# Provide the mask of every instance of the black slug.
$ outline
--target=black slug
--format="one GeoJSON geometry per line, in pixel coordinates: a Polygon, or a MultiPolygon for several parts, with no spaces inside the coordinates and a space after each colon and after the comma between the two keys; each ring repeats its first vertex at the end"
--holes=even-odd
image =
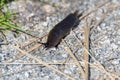
{"type": "Polygon", "coordinates": [[[44,44],[46,49],[48,49],[52,47],[56,47],[57,48],[61,41],[63,39],[70,33],[71,29],[72,29],[76,28],[79,24],[80,20],[79,19],[80,16],[82,16],[82,12],[81,14],[78,14],[78,10],[77,10],[73,13],[71,13],[64,19],[56,25],[55,26],[49,33],[48,36],[47,42],[46,43],[42,43],[44,44]]]}

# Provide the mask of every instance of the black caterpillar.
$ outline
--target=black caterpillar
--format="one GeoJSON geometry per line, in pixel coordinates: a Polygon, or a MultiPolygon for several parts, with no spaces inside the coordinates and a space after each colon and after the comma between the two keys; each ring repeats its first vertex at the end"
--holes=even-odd
{"type": "Polygon", "coordinates": [[[48,49],[52,47],[56,47],[57,48],[63,38],[64,39],[70,32],[70,31],[78,26],[80,21],[79,18],[81,15],[82,17],[82,13],[80,14],[78,14],[78,10],[77,10],[73,13],[71,13],[64,19],[56,25],[55,26],[49,33],[48,36],[47,42],[45,43],[41,43],[44,44],[46,49],[48,49]]]}

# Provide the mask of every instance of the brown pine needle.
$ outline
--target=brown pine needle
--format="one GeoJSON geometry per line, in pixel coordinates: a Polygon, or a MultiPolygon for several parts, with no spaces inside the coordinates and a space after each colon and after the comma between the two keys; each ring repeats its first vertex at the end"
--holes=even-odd
{"type": "Polygon", "coordinates": [[[12,46],[14,47],[22,53],[31,58],[37,61],[38,63],[43,65],[55,71],[56,72],[57,72],[62,75],[72,80],[73,80],[75,79],[71,77],[62,72],[55,68],[51,66],[45,62],[44,62],[39,59],[38,59],[32,55],[27,52],[22,50],[18,47],[16,46],[12,46]]]}
{"type": "MultiPolygon", "coordinates": [[[[85,79],[85,73],[81,66],[81,65],[77,59],[69,48],[69,47],[65,47],[66,50],[74,60],[75,61],[77,66],[78,66],[80,70],[80,74],[81,73],[83,78],[85,79]]],[[[64,40],[62,40],[65,46],[66,45],[67,46],[67,45],[64,40]]]]}
{"type": "Polygon", "coordinates": [[[114,78],[111,74],[107,72],[101,64],[90,54],[86,48],[85,49],[85,50],[95,62],[99,65],[100,69],[104,71],[111,79],[112,80],[114,80],[114,78]]]}
{"type": "MultiPolygon", "coordinates": [[[[90,29],[88,25],[87,18],[86,20],[86,24],[84,28],[84,32],[85,30],[84,34],[85,38],[85,42],[83,43],[85,43],[85,47],[89,52],[89,35],[90,29]]],[[[85,80],[89,80],[89,66],[87,62],[86,61],[90,62],[89,61],[89,54],[85,51],[84,50],[84,54],[85,66],[85,80]]]]}
{"type": "Polygon", "coordinates": [[[106,0],[104,3],[96,7],[96,8],[89,12],[80,17],[80,20],[84,19],[85,17],[96,11],[100,8],[104,6],[106,4],[112,0],[106,0]]]}

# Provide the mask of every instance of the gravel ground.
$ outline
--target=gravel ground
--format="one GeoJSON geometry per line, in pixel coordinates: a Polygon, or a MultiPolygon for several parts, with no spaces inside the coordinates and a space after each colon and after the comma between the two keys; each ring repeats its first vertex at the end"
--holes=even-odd
{"type": "MultiPolygon", "coordinates": [[[[86,24],[86,19],[90,28],[90,52],[95,58],[104,68],[111,75],[115,75],[119,76],[119,78],[114,76],[114,80],[120,80],[120,8],[119,4],[120,0],[110,0],[105,6],[101,8],[97,11],[92,13],[80,22],[79,26],[70,33],[64,40],[66,42],[67,46],[62,41],[56,50],[52,49],[48,50],[45,50],[43,46],[39,47],[38,47],[34,50],[29,52],[29,49],[33,47],[34,45],[38,45],[37,40],[33,43],[28,46],[23,46],[31,42],[34,38],[30,36],[23,33],[16,37],[15,38],[14,33],[10,32],[7,34],[7,41],[11,44],[7,45],[2,45],[0,48],[0,80],[70,80],[70,79],[60,74],[49,68],[42,65],[36,64],[39,63],[35,60],[27,56],[20,57],[20,51],[19,51],[12,46],[14,45],[18,45],[22,50],[27,51],[38,59],[48,63],[57,63],[54,65],[49,65],[61,71],[70,76],[75,80],[84,80],[81,76],[81,74],[77,71],[79,71],[78,67],[74,64],[64,64],[60,65],[59,63],[68,63],[73,60],[70,56],[68,52],[66,51],[66,47],[69,47],[74,54],[75,54],[79,61],[83,62],[83,55],[84,49],[83,47],[76,38],[76,37],[84,44],[85,35],[83,34],[85,33],[84,28],[86,24]],[[27,63],[32,63],[30,64],[27,63]]],[[[99,1],[97,0],[43,0],[18,0],[12,2],[8,5],[11,11],[18,12],[14,21],[24,29],[27,30],[31,31],[33,35],[39,37],[44,35],[48,33],[53,27],[56,24],[60,21],[66,16],[70,13],[75,11],[76,10],[86,13],[92,10],[97,6],[102,3],[104,3],[104,0],[99,1]]],[[[90,75],[90,80],[112,80],[109,75],[106,74],[108,73],[104,73],[103,69],[101,72],[99,67],[95,68],[92,67],[90,70],[91,76],[90,75]]],[[[39,40],[41,42],[46,42],[47,37],[46,36],[39,40]]],[[[91,64],[96,64],[95,61],[91,59],[91,64]]],[[[2,42],[3,41],[0,37],[0,41],[2,42]]]]}

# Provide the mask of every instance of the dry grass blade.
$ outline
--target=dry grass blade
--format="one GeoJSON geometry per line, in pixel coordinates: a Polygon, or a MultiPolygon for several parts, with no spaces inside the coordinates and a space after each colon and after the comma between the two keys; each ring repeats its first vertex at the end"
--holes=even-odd
{"type": "MultiPolygon", "coordinates": [[[[88,52],[88,50],[82,45],[81,41],[75,36],[75,33],[72,31],[72,33],[78,41],[80,45],[82,45],[85,48],[85,52],[87,52],[87,55],[89,53],[89,55],[91,55],[94,60],[96,63],[96,61],[98,62],[97,64],[100,65],[100,66],[95,66],[92,64],[94,68],[98,69],[99,71],[101,71],[105,73],[110,76],[109,74],[111,73],[109,73],[103,68],[103,66],[88,52]],[[102,69],[101,66],[102,66],[102,69]]],[[[117,75],[113,74],[113,76],[115,76],[119,78],[117,75]]],[[[88,61],[84,61],[91,65],[88,61]]],[[[91,67],[91,66],[90,66],[91,67]]],[[[112,76],[111,76],[112,77],[112,76]]],[[[112,79],[113,79],[113,78],[112,79]]]]}
{"type": "MultiPolygon", "coordinates": [[[[81,65],[84,65],[84,62],[88,62],[87,63],[91,66],[89,67],[94,68],[104,73],[106,73],[106,71],[105,71],[98,66],[100,65],[89,63],[90,62],[83,60],[85,61],[83,62],[79,61],[81,65]]],[[[69,62],[65,62],[67,63],[61,62],[57,63],[59,62],[52,63],[54,62],[47,62],[47,64],[52,65],[72,65],[77,63],[75,61],[71,61],[69,62]]],[[[16,65],[20,64],[21,66],[21,64],[28,65],[37,65],[44,66],[44,65],[37,63],[0,63],[2,65],[14,65],[18,64],[16,65]]],[[[13,74],[16,74],[22,71],[26,71],[30,69],[22,69],[24,70],[17,71],[13,73],[9,73],[4,75],[1,75],[1,77],[9,76],[13,74]]],[[[112,72],[109,73],[119,79],[120,77],[119,78],[120,74],[118,73],[112,73],[114,72],[110,73],[112,72]]]]}
{"type": "Polygon", "coordinates": [[[9,76],[14,74],[18,74],[18,73],[30,70],[35,68],[36,66],[31,67],[33,68],[23,68],[20,70],[9,73],[0,75],[0,79],[2,77],[9,76]]]}
{"type": "Polygon", "coordinates": [[[44,35],[39,38],[33,38],[33,40],[29,43],[23,46],[22,48],[23,48],[27,46],[40,39],[41,39],[47,35],[46,33],[45,35],[44,35]]]}
{"type": "Polygon", "coordinates": [[[41,64],[57,72],[62,75],[63,75],[68,78],[72,80],[75,80],[73,78],[60,71],[57,69],[56,69],[48,64],[38,59],[32,55],[27,52],[22,50],[18,47],[16,46],[12,46],[14,47],[22,53],[31,58],[35,60],[40,64],[41,64]]]}
{"type": "MultiPolygon", "coordinates": [[[[85,33],[84,31],[85,40],[84,43],[85,43],[85,47],[89,52],[89,35],[90,29],[88,25],[87,18],[86,20],[86,24],[84,28],[85,33]]],[[[89,80],[89,66],[87,62],[86,61],[90,62],[89,61],[89,54],[85,51],[84,50],[84,54],[85,66],[85,76],[86,74],[85,78],[86,76],[85,80],[89,80]]]]}
{"type": "Polygon", "coordinates": [[[92,44],[99,41],[100,40],[105,38],[107,36],[105,35],[101,35],[101,36],[93,41],[92,40],[92,44]]]}
{"type": "MultiPolygon", "coordinates": [[[[81,73],[83,78],[85,79],[85,74],[84,70],[83,70],[81,65],[77,59],[69,48],[70,47],[65,47],[66,50],[74,60],[76,63],[76,64],[80,70],[80,74],[81,73]]],[[[64,40],[62,40],[65,45],[67,46],[67,45],[64,40]]]]}
{"type": "MultiPolygon", "coordinates": [[[[5,61],[6,63],[10,62],[14,62],[14,61],[23,57],[24,56],[26,55],[24,54],[19,53],[19,54],[15,56],[16,57],[11,60],[5,61]]],[[[29,53],[34,50],[41,46],[41,44],[37,44],[39,45],[36,45],[27,51],[27,53],[29,53]]]]}
{"type": "Polygon", "coordinates": [[[90,33],[91,35],[98,26],[99,25],[100,25],[105,18],[105,16],[108,14],[102,14],[101,17],[102,18],[98,21],[97,22],[93,28],[91,29],[90,33]]]}
{"type": "MultiPolygon", "coordinates": [[[[22,58],[24,55],[25,54],[18,54],[15,56],[16,57],[11,60],[4,61],[7,62],[13,62],[18,59],[22,58]]],[[[22,47],[23,48],[24,48],[29,45],[38,40],[46,36],[48,34],[46,34],[44,35],[39,38],[33,38],[33,40],[27,44],[22,47]]],[[[41,44],[37,44],[39,45],[36,45],[27,51],[28,53],[41,46],[41,44]]]]}
{"type": "Polygon", "coordinates": [[[112,0],[106,0],[104,3],[96,7],[96,8],[89,12],[85,14],[81,17],[80,16],[80,20],[85,18],[87,16],[96,11],[100,8],[104,6],[106,4],[112,0]]]}
{"type": "MultiPolygon", "coordinates": [[[[90,56],[99,66],[100,69],[104,71],[102,72],[104,72],[112,79],[110,80],[115,80],[115,79],[112,74],[108,73],[100,63],[90,54],[86,48],[85,49],[85,50],[90,56]]],[[[119,76],[113,75],[117,77],[119,76]]]]}
{"type": "MultiPolygon", "coordinates": [[[[98,70],[103,72],[109,76],[111,76],[109,77],[113,80],[115,79],[110,75],[112,75],[119,79],[119,76],[117,75],[108,73],[100,63],[91,55],[88,51],[81,43],[81,42],[75,35],[73,31],[73,34],[78,41],[80,45],[81,45],[85,48],[85,50],[87,53],[87,55],[88,53],[97,64],[97,66],[94,66],[94,64],[92,64],[94,68],[98,69],[98,70]]],[[[91,64],[87,61],[84,62],[88,62],[86,63],[90,64],[90,68],[91,66],[91,64]]]]}
{"type": "MultiPolygon", "coordinates": [[[[92,64],[86,61],[90,66],[92,68],[94,68],[102,72],[102,73],[109,74],[119,79],[120,79],[119,75],[120,76],[118,73],[113,73],[109,72],[109,73],[105,70],[102,69],[100,65],[99,67],[99,64],[92,64]]],[[[111,78],[114,80],[116,79],[111,78]]]]}

